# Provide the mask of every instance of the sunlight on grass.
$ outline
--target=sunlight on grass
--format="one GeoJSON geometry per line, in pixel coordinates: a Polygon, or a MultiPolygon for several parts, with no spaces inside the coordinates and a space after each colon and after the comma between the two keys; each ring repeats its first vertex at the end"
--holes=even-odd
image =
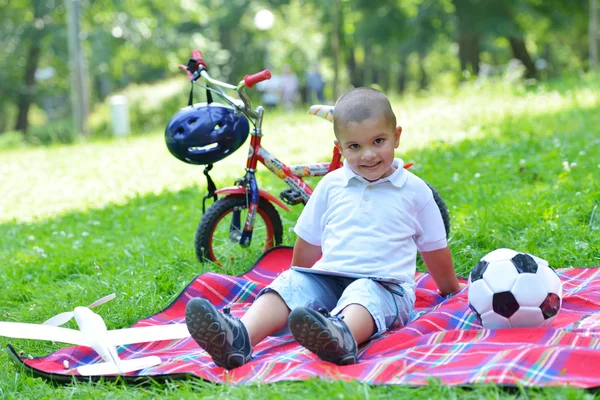
{"type": "MultiPolygon", "coordinates": [[[[167,153],[161,131],[151,135],[104,142],[43,149],[21,149],[0,154],[0,192],[4,194],[0,199],[0,221],[33,221],[72,211],[103,207],[111,203],[120,204],[135,196],[206,185],[201,167],[184,164],[167,153]]],[[[532,92],[508,86],[493,85],[480,88],[468,87],[452,96],[409,97],[393,102],[399,123],[404,129],[398,154],[409,159],[413,149],[425,147],[434,142],[453,143],[467,138],[471,139],[498,132],[496,122],[525,115],[534,118],[538,115],[558,112],[571,108],[586,108],[598,103],[599,92],[584,88],[578,88],[562,94],[542,87],[532,92]]],[[[303,163],[327,160],[332,150],[333,133],[331,124],[321,119],[299,112],[291,114],[277,114],[265,121],[263,145],[285,163],[303,163]]],[[[235,179],[243,174],[247,144],[231,156],[217,164],[211,174],[220,187],[232,184],[235,179]]]]}

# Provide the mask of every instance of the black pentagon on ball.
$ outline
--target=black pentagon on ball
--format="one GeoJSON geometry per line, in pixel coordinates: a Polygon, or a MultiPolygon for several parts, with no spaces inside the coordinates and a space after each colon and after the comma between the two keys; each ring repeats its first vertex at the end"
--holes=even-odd
{"type": "Polygon", "coordinates": [[[469,303],[469,307],[471,310],[475,315],[479,322],[480,321],[481,323],[481,316],[477,310],[470,304],[469,303]]]}
{"type": "Polygon", "coordinates": [[[481,260],[475,267],[472,271],[471,274],[471,281],[474,282],[482,278],[489,264],[487,261],[481,260]]]}
{"type": "Polygon", "coordinates": [[[529,254],[519,253],[510,260],[515,266],[519,273],[536,273],[538,268],[538,264],[529,254]]]}
{"type": "Polygon", "coordinates": [[[495,293],[492,300],[493,308],[494,312],[506,318],[510,318],[519,308],[519,304],[514,296],[510,291],[495,293]]]}
{"type": "Polygon", "coordinates": [[[553,317],[559,313],[560,307],[560,299],[558,295],[554,293],[549,293],[543,302],[540,306],[543,315],[545,320],[553,317]]]}

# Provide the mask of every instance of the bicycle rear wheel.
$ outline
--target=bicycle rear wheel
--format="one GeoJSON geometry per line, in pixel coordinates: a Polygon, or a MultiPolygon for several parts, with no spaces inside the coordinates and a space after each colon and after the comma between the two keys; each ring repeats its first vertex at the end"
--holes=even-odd
{"type": "Polygon", "coordinates": [[[202,218],[196,232],[195,239],[196,256],[200,262],[213,261],[224,267],[242,266],[247,267],[251,265],[267,250],[282,243],[283,229],[281,220],[277,211],[271,203],[263,199],[260,200],[255,221],[251,243],[249,247],[240,247],[239,242],[248,213],[245,195],[231,195],[220,199],[209,208],[202,218]]]}
{"type": "Polygon", "coordinates": [[[446,237],[449,238],[450,232],[450,219],[449,212],[445,203],[438,191],[432,186],[429,183],[425,182],[431,190],[433,194],[434,201],[435,201],[440,211],[443,221],[446,233],[446,237]]]}

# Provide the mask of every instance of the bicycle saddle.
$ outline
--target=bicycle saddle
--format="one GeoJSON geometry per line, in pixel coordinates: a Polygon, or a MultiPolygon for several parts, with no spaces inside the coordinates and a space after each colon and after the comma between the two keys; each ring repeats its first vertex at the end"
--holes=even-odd
{"type": "Polygon", "coordinates": [[[334,114],[334,106],[328,105],[312,105],[309,109],[309,114],[315,115],[323,118],[331,122],[333,122],[334,114]]]}

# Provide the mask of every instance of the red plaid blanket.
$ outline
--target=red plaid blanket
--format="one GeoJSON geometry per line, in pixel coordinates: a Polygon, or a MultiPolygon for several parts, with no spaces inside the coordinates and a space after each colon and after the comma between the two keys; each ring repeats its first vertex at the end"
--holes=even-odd
{"type": "MultiPolygon", "coordinates": [[[[446,300],[438,295],[428,274],[418,274],[416,311],[421,315],[406,327],[392,331],[362,346],[359,350],[359,363],[351,366],[338,366],[321,360],[294,342],[291,336],[269,337],[255,348],[253,361],[229,372],[215,365],[207,354],[190,339],[121,346],[118,353],[124,359],[153,355],[160,357],[164,362],[158,366],[132,374],[125,378],[135,381],[144,377],[173,379],[192,376],[219,383],[274,382],[288,380],[301,380],[318,376],[336,379],[354,379],[372,384],[392,384],[425,385],[431,377],[449,385],[466,385],[478,383],[496,383],[502,385],[543,386],[566,385],[587,388],[600,386],[600,281],[598,268],[559,269],[564,289],[563,309],[550,327],[529,329],[510,329],[488,330],[482,328],[468,308],[466,290],[446,300]]],[[[266,253],[250,271],[238,277],[209,273],[197,277],[167,309],[133,326],[142,326],[183,322],[185,306],[189,299],[199,296],[207,298],[219,307],[232,304],[232,314],[241,316],[260,290],[291,264],[291,248],[277,248],[266,253]]],[[[87,347],[71,347],[37,359],[21,359],[11,346],[13,357],[36,375],[60,381],[71,381],[74,376],[65,374],[63,360],[68,359],[72,367],[100,361],[97,354],[87,347]]]]}

